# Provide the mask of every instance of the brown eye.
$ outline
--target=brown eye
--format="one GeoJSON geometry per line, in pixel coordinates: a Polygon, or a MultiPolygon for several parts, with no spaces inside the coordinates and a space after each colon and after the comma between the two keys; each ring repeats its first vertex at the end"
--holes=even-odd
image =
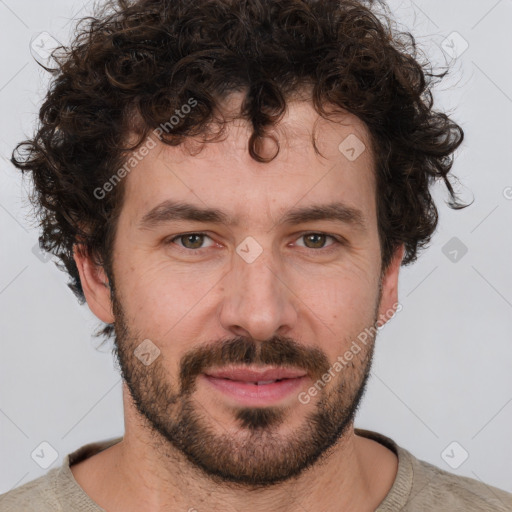
{"type": "Polygon", "coordinates": [[[192,250],[205,248],[203,245],[206,239],[211,239],[206,234],[200,233],[189,233],[185,234],[179,235],[171,239],[169,242],[175,243],[183,248],[192,250]]]}
{"type": "Polygon", "coordinates": [[[305,246],[312,249],[320,249],[324,247],[327,239],[334,239],[330,236],[322,233],[309,233],[301,237],[305,242],[305,246]]]}
{"type": "Polygon", "coordinates": [[[187,234],[189,235],[184,235],[179,238],[183,241],[184,248],[185,247],[191,249],[196,249],[200,248],[203,242],[204,236],[205,235],[195,234],[187,234]]]}

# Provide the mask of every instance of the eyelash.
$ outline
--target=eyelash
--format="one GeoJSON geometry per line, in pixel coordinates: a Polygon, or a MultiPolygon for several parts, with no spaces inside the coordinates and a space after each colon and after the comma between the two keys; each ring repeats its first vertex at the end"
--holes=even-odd
{"type": "MultiPolygon", "coordinates": [[[[327,233],[321,232],[314,232],[306,232],[301,234],[298,239],[306,237],[309,235],[321,235],[331,239],[334,243],[331,244],[326,247],[322,247],[318,249],[303,247],[312,251],[320,252],[321,251],[325,253],[329,252],[337,248],[337,246],[344,245],[345,241],[341,237],[337,236],[327,233]]],[[[193,235],[201,235],[206,237],[211,238],[207,233],[203,232],[191,232],[187,233],[182,233],[167,239],[164,242],[165,245],[173,244],[175,240],[188,236],[193,235]]],[[[176,244],[180,250],[186,251],[189,253],[193,253],[202,254],[203,251],[209,248],[190,249],[176,244]]]]}

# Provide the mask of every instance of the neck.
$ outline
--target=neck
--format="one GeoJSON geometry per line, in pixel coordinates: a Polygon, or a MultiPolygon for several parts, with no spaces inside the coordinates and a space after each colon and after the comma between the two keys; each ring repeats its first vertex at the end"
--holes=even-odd
{"type": "Polygon", "coordinates": [[[233,512],[243,510],[247,512],[290,512],[299,509],[328,512],[374,511],[392,486],[398,467],[396,455],[379,443],[356,435],[351,423],[341,439],[308,470],[291,479],[266,488],[251,489],[237,484],[215,481],[195,466],[177,449],[148,426],[130,404],[125,404],[125,434],[121,442],[72,468],[76,480],[95,502],[103,508],[112,512],[150,510],[157,512],[173,512],[180,510],[191,512],[206,510],[213,512],[233,512]]]}
{"type": "Polygon", "coordinates": [[[215,512],[233,512],[243,510],[249,512],[267,512],[273,510],[280,512],[296,511],[299,503],[305,510],[315,511],[366,510],[365,503],[371,492],[371,478],[364,465],[364,454],[351,426],[329,456],[325,457],[312,468],[291,480],[264,489],[250,490],[231,484],[219,485],[195,467],[172,447],[165,445],[156,446],[155,442],[127,433],[119,447],[119,466],[122,470],[122,479],[126,488],[132,490],[134,495],[128,501],[141,503],[134,510],[148,509],[160,512],[204,510],[215,512]]]}

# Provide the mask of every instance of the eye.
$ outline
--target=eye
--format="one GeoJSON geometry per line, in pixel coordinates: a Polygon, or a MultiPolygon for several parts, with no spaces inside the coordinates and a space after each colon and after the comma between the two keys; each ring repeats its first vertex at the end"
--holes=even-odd
{"type": "MultiPolygon", "coordinates": [[[[214,242],[207,234],[199,232],[194,232],[177,235],[165,241],[166,244],[175,244],[184,249],[191,251],[198,251],[213,246],[214,242]],[[209,244],[205,245],[204,244],[206,240],[209,240],[209,244]]],[[[320,232],[310,232],[302,235],[298,240],[304,240],[304,245],[300,244],[296,244],[310,249],[325,249],[338,244],[338,245],[342,243],[337,237],[320,232]],[[331,243],[327,243],[330,239],[331,243]]]]}
{"type": "Polygon", "coordinates": [[[208,239],[212,242],[214,241],[204,233],[188,233],[186,234],[181,234],[170,239],[165,243],[176,243],[176,241],[180,241],[182,243],[177,243],[177,245],[186,249],[192,250],[206,248],[203,245],[204,240],[208,239]]]}
{"type": "Polygon", "coordinates": [[[298,240],[305,240],[305,247],[312,249],[322,249],[322,248],[341,243],[340,241],[333,236],[323,233],[315,232],[307,233],[302,235],[298,240]],[[334,242],[326,246],[325,243],[327,239],[330,239],[334,242]]]}

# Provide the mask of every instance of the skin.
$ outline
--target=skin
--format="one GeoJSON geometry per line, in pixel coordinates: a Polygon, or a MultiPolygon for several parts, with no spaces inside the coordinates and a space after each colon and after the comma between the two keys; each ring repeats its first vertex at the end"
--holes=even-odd
{"type": "MultiPolygon", "coordinates": [[[[341,123],[322,120],[308,101],[293,101],[275,132],[282,146],[279,155],[270,163],[258,163],[248,155],[247,143],[251,130],[244,120],[228,123],[225,140],[207,145],[192,157],[183,146],[169,147],[159,143],[124,179],[126,188],[113,251],[113,302],[105,271],[77,249],[74,253],[87,301],[94,314],[105,323],[115,322],[120,364],[125,380],[123,386],[125,433],[120,443],[70,468],[76,480],[95,502],[109,512],[198,510],[219,511],[295,511],[298,505],[309,511],[373,511],[391,489],[398,467],[397,456],[381,444],[354,434],[353,417],[369,372],[374,345],[373,339],[306,404],[300,402],[294,392],[275,409],[276,416],[248,416],[242,424],[239,405],[192,374],[188,396],[180,394],[180,370],[187,354],[195,363],[201,350],[219,364],[214,348],[229,342],[249,342],[262,358],[273,345],[279,361],[281,346],[292,350],[294,366],[321,373],[349,348],[352,340],[378,319],[384,324],[398,301],[397,286],[403,247],[399,248],[383,273],[377,227],[375,176],[367,129],[359,119],[349,114],[340,116],[341,123]],[[167,199],[220,209],[241,221],[233,226],[209,222],[171,220],[142,230],[139,223],[146,212],[167,199]],[[339,202],[362,212],[363,226],[327,219],[290,224],[278,222],[290,208],[339,202]],[[211,466],[197,464],[173,442],[173,427],[183,418],[185,402],[192,412],[185,425],[196,419],[202,441],[194,454],[211,466]],[[351,133],[364,142],[367,148],[355,161],[349,161],[337,147],[351,133]],[[132,352],[145,339],[150,339],[161,353],[149,366],[142,365],[132,352]],[[250,235],[263,251],[249,264],[235,250],[250,235]],[[330,439],[308,463],[296,456],[321,442],[315,435],[319,428],[330,439]],[[321,410],[333,425],[344,429],[335,435],[322,423],[314,429],[311,421],[321,410]],[[315,122],[318,148],[325,158],[315,154],[310,137],[315,122]],[[204,240],[175,238],[184,233],[206,233],[204,240]],[[342,245],[321,234],[343,237],[342,245]],[[260,486],[251,485],[251,475],[260,477],[260,486]],[[234,474],[248,476],[235,483],[234,474]],[[319,233],[320,239],[305,235],[319,233]]],[[[225,111],[236,112],[242,97],[234,94],[224,105],[225,111]]],[[[310,378],[299,391],[307,391],[317,378],[310,378]]],[[[263,147],[273,154],[273,143],[263,147]]]]}

